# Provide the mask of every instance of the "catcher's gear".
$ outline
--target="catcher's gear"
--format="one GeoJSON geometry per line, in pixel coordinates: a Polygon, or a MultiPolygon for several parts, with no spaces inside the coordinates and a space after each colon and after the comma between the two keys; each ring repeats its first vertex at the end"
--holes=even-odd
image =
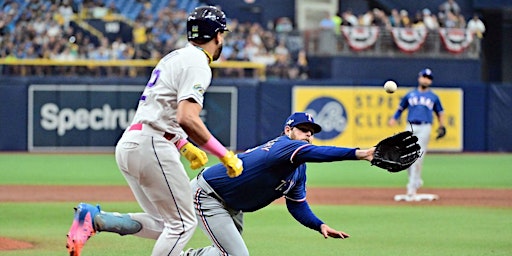
{"type": "Polygon", "coordinates": [[[437,134],[436,139],[436,140],[442,138],[446,135],[446,128],[444,126],[440,126],[436,131],[437,134]]]}
{"type": "Polygon", "coordinates": [[[232,151],[228,151],[222,158],[220,158],[221,161],[224,165],[226,167],[228,176],[232,178],[239,176],[242,173],[243,169],[243,164],[242,160],[237,157],[232,151]]]}
{"type": "Polygon", "coordinates": [[[374,155],[371,164],[383,169],[385,169],[391,172],[398,172],[406,169],[412,165],[421,155],[420,151],[421,149],[420,145],[417,143],[418,139],[411,131],[405,131],[384,139],[379,142],[375,147],[374,155]]]}
{"type": "Polygon", "coordinates": [[[197,169],[203,166],[208,162],[208,158],[205,152],[198,148],[196,146],[189,142],[185,143],[180,149],[180,153],[190,162],[190,167],[193,169],[197,169]]]}

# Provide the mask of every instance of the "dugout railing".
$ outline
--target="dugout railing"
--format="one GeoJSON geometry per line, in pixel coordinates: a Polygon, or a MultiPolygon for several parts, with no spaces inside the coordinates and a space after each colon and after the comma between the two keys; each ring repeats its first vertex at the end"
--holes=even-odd
{"type": "MultiPolygon", "coordinates": [[[[15,59],[5,58],[0,60],[0,74],[8,76],[25,76],[36,75],[34,76],[59,75],[65,76],[74,75],[78,76],[85,75],[94,75],[98,76],[110,73],[129,77],[146,76],[150,73],[152,69],[158,62],[158,60],[88,60],[82,59],[69,61],[63,60],[41,59],[15,59]]],[[[233,68],[250,70],[253,77],[261,81],[266,80],[266,65],[262,63],[243,61],[217,61],[209,64],[213,71],[214,75],[221,69],[228,69],[233,68]]]]}

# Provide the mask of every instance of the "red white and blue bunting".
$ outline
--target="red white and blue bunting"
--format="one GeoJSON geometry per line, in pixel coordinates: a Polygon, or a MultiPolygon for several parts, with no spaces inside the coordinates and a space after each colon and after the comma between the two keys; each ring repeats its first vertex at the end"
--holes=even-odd
{"type": "Polygon", "coordinates": [[[423,28],[392,28],[391,32],[392,32],[393,39],[398,48],[402,51],[407,53],[411,53],[419,50],[424,43],[426,39],[427,35],[427,29],[423,28]]]}
{"type": "Polygon", "coordinates": [[[341,29],[349,45],[353,50],[357,51],[361,51],[369,48],[375,44],[378,38],[379,34],[379,28],[375,26],[342,26],[341,29]]]}
{"type": "Polygon", "coordinates": [[[440,28],[439,33],[443,44],[448,51],[452,53],[460,53],[464,51],[471,44],[473,40],[473,36],[471,32],[466,29],[452,28],[440,28]]]}

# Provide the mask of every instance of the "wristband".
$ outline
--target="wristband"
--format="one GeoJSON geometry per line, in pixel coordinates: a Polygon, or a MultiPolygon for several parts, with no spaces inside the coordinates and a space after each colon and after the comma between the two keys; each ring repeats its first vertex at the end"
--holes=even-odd
{"type": "Polygon", "coordinates": [[[175,143],[175,144],[179,151],[185,144],[187,144],[189,141],[187,139],[180,139],[180,140],[175,143]]]}
{"type": "Polygon", "coordinates": [[[209,140],[203,145],[201,147],[206,150],[210,153],[220,158],[221,158],[226,155],[227,151],[227,149],[213,136],[211,136],[209,140]]]}

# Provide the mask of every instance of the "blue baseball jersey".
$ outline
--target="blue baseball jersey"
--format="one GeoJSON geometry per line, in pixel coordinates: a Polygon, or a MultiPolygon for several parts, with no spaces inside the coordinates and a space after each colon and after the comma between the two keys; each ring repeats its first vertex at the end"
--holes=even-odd
{"type": "Polygon", "coordinates": [[[395,120],[399,118],[403,110],[408,109],[408,115],[407,119],[409,122],[413,122],[432,123],[433,119],[433,111],[437,114],[443,111],[442,105],[438,96],[430,90],[425,92],[421,92],[417,89],[416,89],[409,92],[402,98],[397,111],[394,116],[395,120]]]}
{"type": "Polygon", "coordinates": [[[293,140],[285,136],[280,136],[268,142],[238,155],[243,162],[244,169],[241,175],[235,178],[230,178],[226,173],[226,169],[223,164],[218,164],[204,170],[203,177],[224,201],[229,208],[246,212],[251,212],[263,208],[275,200],[283,196],[290,200],[300,202],[306,200],[306,162],[328,162],[346,160],[357,160],[355,154],[356,148],[346,148],[330,146],[316,146],[303,141],[293,140]]]}

